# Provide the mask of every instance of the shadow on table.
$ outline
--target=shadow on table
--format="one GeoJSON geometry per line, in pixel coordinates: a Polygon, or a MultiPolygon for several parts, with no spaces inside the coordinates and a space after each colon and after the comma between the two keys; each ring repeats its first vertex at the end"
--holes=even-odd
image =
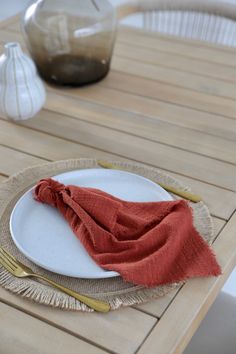
{"type": "Polygon", "coordinates": [[[192,339],[189,345],[184,352],[184,354],[235,354],[236,352],[236,297],[227,294],[223,292],[221,292],[212,306],[207,315],[202,322],[199,328],[192,339]]]}

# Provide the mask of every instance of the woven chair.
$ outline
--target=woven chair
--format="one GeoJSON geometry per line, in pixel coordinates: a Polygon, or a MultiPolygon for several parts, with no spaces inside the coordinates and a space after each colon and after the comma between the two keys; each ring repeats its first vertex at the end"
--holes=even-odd
{"type": "Polygon", "coordinates": [[[214,43],[236,47],[236,4],[229,0],[130,0],[118,6],[117,11],[119,20],[123,20],[127,18],[126,24],[130,24],[139,25],[146,30],[159,32],[165,34],[205,41],[214,43]],[[137,17],[132,18],[134,14],[139,14],[137,17]]]}

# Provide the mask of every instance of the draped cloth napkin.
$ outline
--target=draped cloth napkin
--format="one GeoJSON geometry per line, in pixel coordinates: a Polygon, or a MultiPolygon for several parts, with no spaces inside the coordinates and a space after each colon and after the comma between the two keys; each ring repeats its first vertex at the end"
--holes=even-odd
{"type": "Polygon", "coordinates": [[[52,179],[48,178],[39,181],[34,191],[36,201],[48,204],[57,208],[67,221],[76,236],[96,263],[104,269],[118,272],[124,280],[136,284],[150,287],[182,281],[192,277],[216,276],[221,274],[221,270],[211,249],[194,227],[191,207],[185,200],[156,202],[129,202],[121,200],[97,189],[91,188],[84,188],[71,185],[66,186],[52,179]]]}

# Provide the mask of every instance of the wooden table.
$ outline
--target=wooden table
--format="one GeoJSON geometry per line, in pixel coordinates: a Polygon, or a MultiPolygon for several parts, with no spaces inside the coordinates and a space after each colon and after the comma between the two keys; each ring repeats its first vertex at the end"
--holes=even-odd
{"type": "MultiPolygon", "coordinates": [[[[236,49],[227,48],[160,36],[133,29],[120,28],[111,72],[105,80],[95,85],[80,89],[48,89],[48,97],[45,107],[36,118],[17,125],[3,118],[0,119],[0,179],[4,180],[7,176],[25,167],[47,161],[77,157],[96,157],[138,161],[165,171],[187,184],[197,193],[203,196],[214,218],[216,239],[214,249],[223,270],[223,276],[215,278],[189,280],[179,291],[144,305],[121,309],[106,315],[66,312],[31,303],[0,288],[0,352],[5,354],[26,353],[77,353],[162,354],[181,353],[207,312],[235,264],[236,254],[236,87],[236,49]]],[[[23,43],[19,28],[19,19],[15,17],[1,24],[0,41],[19,41],[23,43]]]]}

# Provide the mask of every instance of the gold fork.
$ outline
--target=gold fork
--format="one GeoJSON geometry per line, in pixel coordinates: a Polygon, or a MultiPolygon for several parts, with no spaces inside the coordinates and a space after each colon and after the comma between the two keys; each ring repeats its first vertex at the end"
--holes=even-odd
{"type": "Polygon", "coordinates": [[[76,292],[63,286],[58,284],[51,280],[41,275],[35,273],[28,267],[23,264],[10,254],[4,249],[0,245],[0,264],[9,272],[13,275],[20,278],[29,277],[35,277],[43,280],[51,285],[56,288],[80,301],[96,311],[101,312],[108,312],[110,309],[110,305],[107,303],[100,300],[94,299],[76,292]]]}
{"type": "MultiPolygon", "coordinates": [[[[178,196],[191,201],[195,203],[202,201],[202,198],[199,196],[190,192],[181,190],[177,188],[161,183],[158,182],[158,186],[159,185],[164,189],[169,192],[174,194],[178,196]]],[[[127,170],[125,167],[117,166],[107,161],[102,160],[98,160],[97,163],[100,167],[107,169],[123,170],[127,170]]]]}

